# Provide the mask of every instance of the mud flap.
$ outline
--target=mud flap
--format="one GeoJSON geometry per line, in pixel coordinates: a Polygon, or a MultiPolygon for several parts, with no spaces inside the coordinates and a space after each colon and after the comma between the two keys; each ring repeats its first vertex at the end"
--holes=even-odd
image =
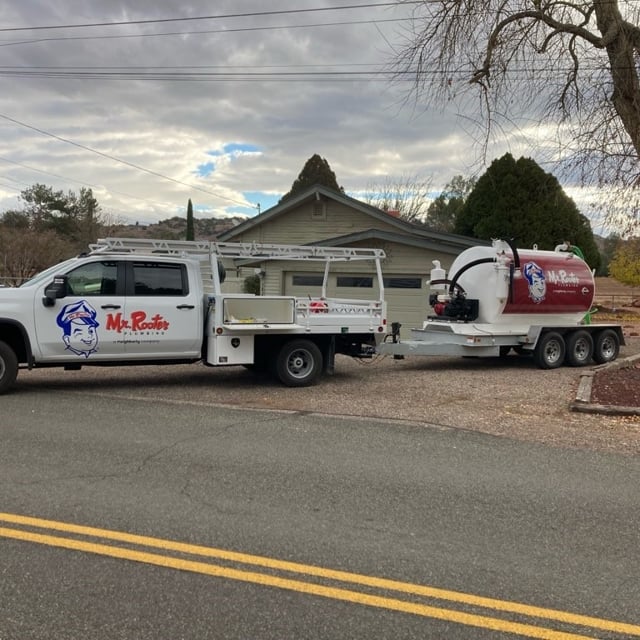
{"type": "Polygon", "coordinates": [[[333,375],[335,371],[335,338],[333,335],[328,342],[323,350],[323,373],[326,375],[333,375]]]}

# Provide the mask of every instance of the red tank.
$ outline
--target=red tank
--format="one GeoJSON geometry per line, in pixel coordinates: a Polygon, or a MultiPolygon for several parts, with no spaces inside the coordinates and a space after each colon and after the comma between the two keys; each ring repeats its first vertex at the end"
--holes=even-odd
{"type": "Polygon", "coordinates": [[[512,293],[508,299],[503,310],[503,314],[521,314],[525,313],[541,314],[586,313],[592,306],[595,289],[593,275],[587,264],[575,255],[563,252],[533,251],[519,251],[521,277],[514,279],[512,293]]]}

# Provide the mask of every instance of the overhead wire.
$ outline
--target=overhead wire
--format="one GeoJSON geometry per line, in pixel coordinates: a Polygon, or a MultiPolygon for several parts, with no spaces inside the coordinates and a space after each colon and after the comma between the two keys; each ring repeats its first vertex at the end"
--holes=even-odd
{"type": "Polygon", "coordinates": [[[105,40],[160,37],[194,35],[229,34],[233,33],[281,30],[291,30],[307,28],[345,26],[406,22],[413,18],[390,18],[387,19],[343,21],[324,23],[315,23],[232,28],[208,30],[182,31],[110,35],[66,36],[39,38],[28,40],[21,40],[0,42],[0,47],[49,42],[89,40],[105,40]]]}
{"type": "Polygon", "coordinates": [[[192,21],[217,20],[234,18],[259,17],[278,15],[304,14],[308,13],[384,7],[398,6],[412,4],[420,4],[419,0],[414,1],[371,3],[330,7],[319,7],[299,9],[277,10],[201,16],[192,16],[172,18],[131,20],[88,23],[79,24],[47,25],[15,27],[0,27],[0,32],[11,32],[45,30],[124,26],[150,24],[172,23],[192,21]]]}
{"type": "MultiPolygon", "coordinates": [[[[153,202],[146,198],[134,195],[106,187],[106,186],[79,180],[55,173],[47,171],[16,161],[0,156],[0,162],[3,162],[15,165],[33,172],[39,173],[60,179],[69,182],[75,183],[83,186],[105,191],[109,193],[115,194],[129,198],[149,202],[153,202]]],[[[29,186],[29,184],[4,176],[5,179],[9,179],[29,186]]],[[[163,206],[168,203],[162,203],[156,202],[154,203],[163,206]]]]}
{"type": "Polygon", "coordinates": [[[250,206],[246,203],[203,188],[165,175],[161,173],[97,150],[82,144],[20,121],[4,114],[0,114],[0,118],[29,129],[41,134],[47,136],[108,159],[146,173],[192,189],[245,207],[250,206]]]}

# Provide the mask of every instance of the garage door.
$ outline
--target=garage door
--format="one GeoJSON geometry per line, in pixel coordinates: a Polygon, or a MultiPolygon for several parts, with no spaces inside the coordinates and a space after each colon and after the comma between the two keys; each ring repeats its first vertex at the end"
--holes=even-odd
{"type": "MultiPolygon", "coordinates": [[[[424,284],[428,277],[426,274],[400,274],[384,276],[388,323],[399,321],[402,325],[401,335],[405,338],[410,338],[410,328],[420,328],[430,310],[428,306],[428,291],[424,284]]],[[[331,297],[365,299],[374,299],[378,298],[377,277],[368,275],[335,273],[329,276],[327,296],[331,297]]],[[[321,296],[322,274],[310,272],[285,272],[285,294],[298,297],[321,296]]]]}

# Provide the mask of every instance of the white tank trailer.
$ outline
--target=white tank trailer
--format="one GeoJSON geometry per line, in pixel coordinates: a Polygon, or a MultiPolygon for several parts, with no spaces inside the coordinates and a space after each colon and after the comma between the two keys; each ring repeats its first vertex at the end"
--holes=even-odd
{"type": "Polygon", "coordinates": [[[392,332],[378,348],[379,353],[400,357],[415,355],[505,356],[513,350],[520,355],[532,355],[537,366],[546,370],[564,365],[577,366],[608,362],[617,358],[624,336],[620,325],[591,323],[591,311],[595,293],[595,281],[589,266],[568,243],[559,245],[552,251],[517,249],[509,241],[495,240],[491,246],[478,246],[467,249],[456,258],[447,274],[436,260],[428,283],[430,287],[429,303],[433,310],[420,328],[411,329],[411,340],[401,340],[398,323],[392,323],[392,332]]]}

